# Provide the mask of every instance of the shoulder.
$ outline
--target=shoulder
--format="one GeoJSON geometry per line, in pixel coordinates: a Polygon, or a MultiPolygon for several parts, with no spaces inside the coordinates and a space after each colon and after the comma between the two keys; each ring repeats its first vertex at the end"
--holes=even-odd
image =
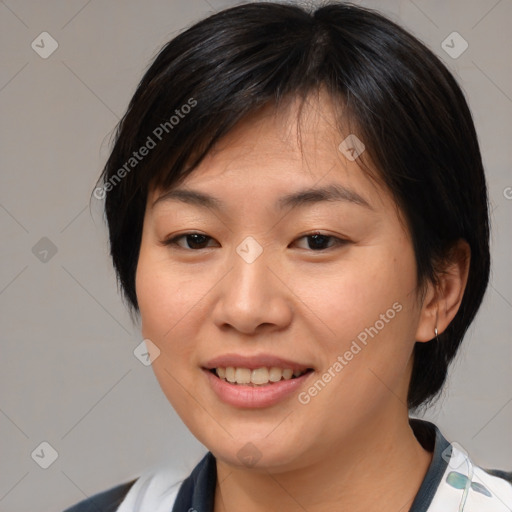
{"type": "Polygon", "coordinates": [[[512,471],[506,471],[498,469],[493,469],[481,468],[482,470],[491,475],[502,479],[506,481],[511,484],[512,484],[512,471]]]}
{"type": "Polygon", "coordinates": [[[512,512],[512,471],[487,468],[478,464],[466,451],[462,446],[455,442],[451,443],[447,440],[436,425],[425,420],[411,419],[410,423],[417,438],[426,450],[433,452],[432,462],[410,510],[416,512],[456,512],[462,505],[465,512],[512,512]]]}
{"type": "MultiPolygon", "coordinates": [[[[490,469],[475,465],[473,474],[470,483],[468,501],[472,507],[468,507],[468,512],[476,511],[503,512],[510,511],[512,503],[512,471],[506,471],[498,469],[490,469]]],[[[453,477],[449,483],[453,486],[457,486],[457,479],[453,477]]],[[[459,475],[448,475],[448,479],[451,476],[460,476],[459,475]]]]}
{"type": "Polygon", "coordinates": [[[94,495],[84,500],[65,510],[64,512],[114,512],[119,506],[132,486],[136,481],[136,479],[129,482],[124,483],[107,490],[94,495]]]}

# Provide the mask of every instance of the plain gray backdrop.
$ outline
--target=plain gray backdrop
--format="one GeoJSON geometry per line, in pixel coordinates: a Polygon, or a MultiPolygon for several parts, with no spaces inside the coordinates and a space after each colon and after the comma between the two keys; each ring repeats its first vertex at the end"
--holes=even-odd
{"type": "MultiPolygon", "coordinates": [[[[0,511],[58,511],[85,497],[138,476],[145,468],[171,459],[180,473],[188,474],[206,449],[191,436],[165,399],[152,372],[132,354],[141,339],[139,327],[132,324],[119,296],[109,256],[100,200],[88,201],[108,152],[110,134],[124,112],[141,76],[162,45],[182,30],[210,13],[240,2],[208,0],[128,0],[124,1],[70,0],[28,1],[0,0],[0,70],[1,144],[0,226],[2,237],[0,282],[1,338],[1,387],[0,410],[1,446],[0,511]]],[[[492,276],[485,300],[453,367],[442,400],[423,417],[435,422],[449,440],[459,442],[481,466],[512,470],[512,320],[511,253],[512,186],[511,162],[512,68],[510,35],[512,0],[360,1],[383,12],[422,40],[445,62],[463,87],[474,117],[487,173],[492,214],[492,276]],[[467,41],[468,48],[458,56],[448,54],[446,44],[460,52],[467,41]]]]}

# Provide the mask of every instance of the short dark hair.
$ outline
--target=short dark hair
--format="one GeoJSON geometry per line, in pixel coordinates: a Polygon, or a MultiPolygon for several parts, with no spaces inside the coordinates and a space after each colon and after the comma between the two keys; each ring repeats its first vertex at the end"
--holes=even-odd
{"type": "Polygon", "coordinates": [[[268,104],[280,105],[285,98],[302,97],[324,85],[337,103],[343,102],[344,118],[353,121],[372,161],[378,163],[378,174],[391,193],[408,224],[415,253],[419,289],[427,282],[436,283],[444,257],[457,240],[466,239],[472,252],[467,286],[458,313],[437,341],[415,344],[413,370],[407,398],[409,410],[430,404],[441,391],[447,375],[447,369],[479,307],[488,283],[490,266],[488,204],[486,184],[476,132],[464,94],[447,68],[427,47],[398,25],[375,11],[346,3],[328,3],[313,9],[288,4],[256,2],[225,9],[191,26],[165,45],[143,77],[116,131],[113,147],[100,179],[109,232],[111,253],[119,284],[132,312],[138,312],[135,280],[146,201],[152,186],[173,187],[190,174],[219,139],[247,115],[268,104]],[[137,152],[146,146],[143,159],[137,152]]]}

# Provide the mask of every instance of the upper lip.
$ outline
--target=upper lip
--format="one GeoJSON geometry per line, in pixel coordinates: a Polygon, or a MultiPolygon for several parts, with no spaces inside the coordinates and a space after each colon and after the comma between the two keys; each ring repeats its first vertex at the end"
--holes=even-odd
{"type": "Polygon", "coordinates": [[[254,369],[265,367],[275,367],[283,369],[291,369],[295,371],[303,371],[309,369],[313,369],[311,365],[304,364],[279,357],[269,354],[262,354],[250,356],[245,356],[237,354],[225,354],[211,359],[205,363],[203,367],[209,370],[221,367],[222,368],[232,367],[254,369]]]}

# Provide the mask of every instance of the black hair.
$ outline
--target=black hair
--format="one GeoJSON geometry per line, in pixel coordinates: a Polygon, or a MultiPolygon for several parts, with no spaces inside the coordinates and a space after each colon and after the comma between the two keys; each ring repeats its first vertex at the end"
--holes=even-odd
{"type": "Polygon", "coordinates": [[[138,312],[135,279],[147,196],[152,186],[173,187],[193,171],[216,142],[247,115],[268,104],[280,105],[287,97],[304,97],[322,85],[344,108],[344,116],[353,121],[372,161],[378,163],[378,174],[392,194],[409,227],[416,258],[419,288],[429,281],[435,284],[444,260],[456,241],[466,240],[472,252],[467,286],[458,312],[439,340],[415,344],[413,369],[407,398],[409,410],[431,402],[441,391],[447,375],[447,369],[479,307],[488,283],[490,266],[488,204],[486,184],[480,150],[470,110],[459,85],[440,59],[415,37],[376,11],[345,3],[327,3],[315,9],[272,2],[256,2],[225,9],[191,26],[165,45],[146,72],[116,130],[114,144],[94,196],[104,198],[111,254],[120,286],[132,311],[138,312]]]}

